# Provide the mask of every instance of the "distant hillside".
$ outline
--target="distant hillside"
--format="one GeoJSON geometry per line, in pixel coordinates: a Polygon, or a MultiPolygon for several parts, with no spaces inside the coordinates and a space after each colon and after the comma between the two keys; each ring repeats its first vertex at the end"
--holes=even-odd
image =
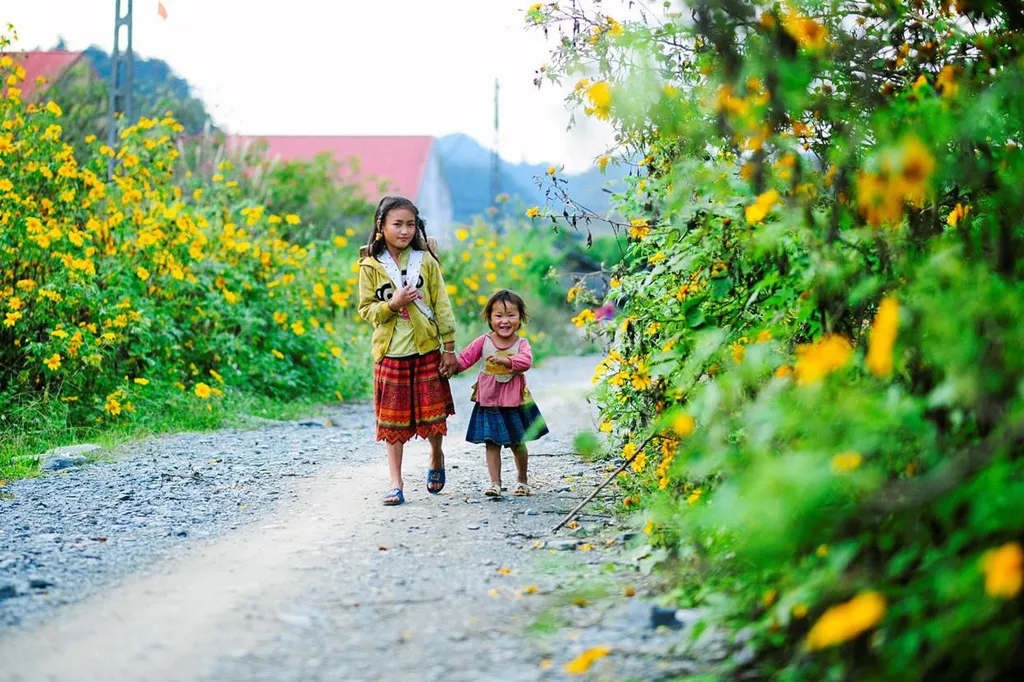
{"type": "MultiPolygon", "coordinates": [[[[494,203],[491,193],[491,152],[468,135],[454,134],[439,138],[438,147],[453,196],[455,220],[469,222],[474,216],[482,214],[494,203]]],[[[608,213],[610,195],[603,188],[607,186],[615,188],[621,185],[621,174],[616,174],[610,167],[606,176],[595,168],[581,174],[560,176],[569,181],[569,190],[575,200],[601,215],[608,213]]],[[[513,164],[503,160],[501,165],[502,175],[501,190],[526,205],[541,205],[545,203],[544,194],[533,178],[545,175],[550,164],[513,164]]]]}
{"type": "MultiPolygon", "coordinates": [[[[210,120],[203,101],[192,96],[192,86],[184,79],[176,75],[168,64],[162,60],[141,58],[136,55],[133,65],[133,94],[136,111],[138,115],[159,116],[169,109],[189,133],[199,133],[210,120]]],[[[105,82],[109,81],[111,70],[111,56],[95,45],[84,50],[84,55],[92,64],[97,73],[105,82]]]]}

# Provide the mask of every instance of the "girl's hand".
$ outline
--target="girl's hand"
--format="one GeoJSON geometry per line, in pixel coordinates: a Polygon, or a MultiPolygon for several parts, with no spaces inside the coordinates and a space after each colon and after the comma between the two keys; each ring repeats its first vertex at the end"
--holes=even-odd
{"type": "Polygon", "coordinates": [[[512,365],[512,358],[505,356],[492,355],[487,358],[487,361],[506,367],[511,369],[512,365]]]}
{"type": "Polygon", "coordinates": [[[454,354],[448,353],[442,353],[440,372],[443,377],[452,377],[458,373],[458,363],[454,354]]]}
{"type": "Polygon", "coordinates": [[[388,304],[392,311],[397,312],[423,296],[413,285],[407,285],[396,292],[391,299],[388,304]]]}

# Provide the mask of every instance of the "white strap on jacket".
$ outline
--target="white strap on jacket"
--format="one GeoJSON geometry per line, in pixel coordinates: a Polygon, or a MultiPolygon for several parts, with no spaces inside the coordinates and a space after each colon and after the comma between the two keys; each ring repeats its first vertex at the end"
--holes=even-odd
{"type": "MultiPolygon", "coordinates": [[[[396,292],[408,284],[416,285],[419,280],[424,256],[424,251],[413,249],[409,254],[405,277],[402,276],[401,268],[392,256],[389,250],[385,250],[381,255],[379,260],[394,286],[396,292]]],[[[421,297],[414,300],[416,306],[429,320],[434,321],[435,316],[433,311],[421,297]]]]}

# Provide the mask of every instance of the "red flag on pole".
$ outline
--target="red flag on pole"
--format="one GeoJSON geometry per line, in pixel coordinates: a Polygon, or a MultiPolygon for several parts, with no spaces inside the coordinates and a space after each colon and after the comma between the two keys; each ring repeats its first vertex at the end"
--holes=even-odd
{"type": "Polygon", "coordinates": [[[165,7],[163,2],[158,2],[158,15],[162,18],[166,20],[168,15],[165,7]]]}

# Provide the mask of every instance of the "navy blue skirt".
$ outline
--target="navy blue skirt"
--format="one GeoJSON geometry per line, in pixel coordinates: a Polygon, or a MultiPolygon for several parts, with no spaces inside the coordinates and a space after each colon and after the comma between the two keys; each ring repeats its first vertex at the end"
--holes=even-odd
{"type": "Polygon", "coordinates": [[[545,422],[535,403],[530,403],[516,407],[487,407],[475,404],[469,423],[466,438],[468,442],[480,444],[492,443],[504,446],[514,446],[540,438],[549,433],[545,422]]]}

